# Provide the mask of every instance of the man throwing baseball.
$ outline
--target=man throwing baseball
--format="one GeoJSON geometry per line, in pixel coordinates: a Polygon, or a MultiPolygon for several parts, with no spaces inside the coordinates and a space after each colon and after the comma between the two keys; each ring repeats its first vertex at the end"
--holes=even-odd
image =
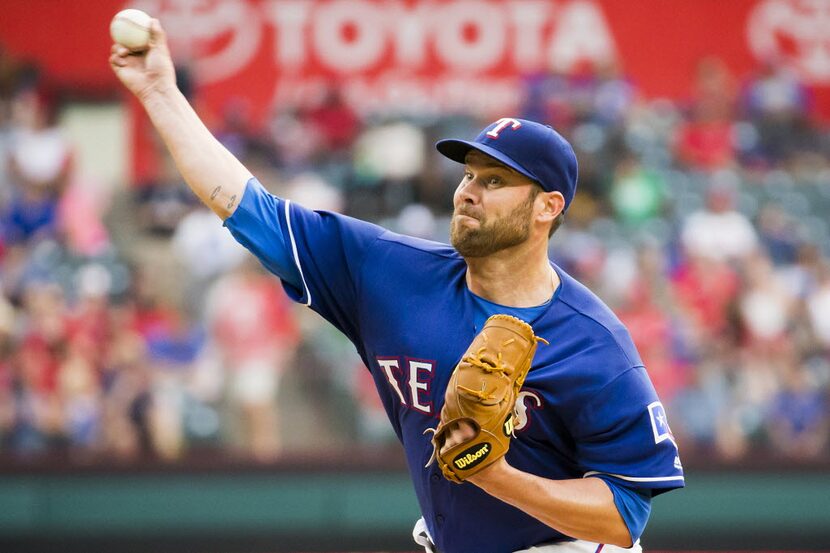
{"type": "Polygon", "coordinates": [[[473,140],[443,140],[436,145],[440,153],[462,164],[464,174],[455,192],[450,246],[396,234],[372,224],[329,212],[315,212],[269,194],[245,167],[216,141],[175,86],[173,66],[160,24],[153,20],[150,47],[140,55],[114,44],[109,62],[120,81],[139,98],[193,192],[222,219],[232,235],[282,280],[288,294],[326,318],[352,341],[372,375],[383,404],[405,452],[422,515],[412,535],[426,550],[447,553],[488,552],[605,552],[623,548],[640,551],[639,540],[649,516],[652,496],[684,486],[683,471],[665,413],[626,329],[595,295],[547,259],[549,236],[557,229],[576,192],[577,163],[571,146],[549,126],[507,117],[490,124],[473,140]]]}

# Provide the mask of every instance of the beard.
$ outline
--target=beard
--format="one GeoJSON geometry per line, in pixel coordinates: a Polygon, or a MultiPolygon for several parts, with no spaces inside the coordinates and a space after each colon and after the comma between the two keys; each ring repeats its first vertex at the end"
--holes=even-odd
{"type": "Polygon", "coordinates": [[[492,220],[483,216],[475,217],[479,222],[478,228],[472,228],[464,225],[460,220],[459,215],[474,216],[468,211],[463,208],[457,209],[451,221],[450,236],[452,246],[465,258],[473,258],[484,257],[505,249],[518,245],[526,241],[530,235],[530,227],[533,204],[536,194],[532,191],[527,200],[517,207],[507,216],[492,220]]]}

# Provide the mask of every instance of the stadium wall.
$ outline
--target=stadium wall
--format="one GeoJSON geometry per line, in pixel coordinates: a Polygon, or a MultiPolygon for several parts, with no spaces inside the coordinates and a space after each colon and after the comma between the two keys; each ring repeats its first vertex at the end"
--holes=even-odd
{"type": "MultiPolygon", "coordinates": [[[[187,551],[211,552],[276,551],[412,550],[409,534],[418,510],[408,477],[401,467],[390,470],[352,466],[341,470],[300,464],[244,470],[201,469],[96,471],[6,473],[0,477],[0,551],[113,551],[187,551]]],[[[826,470],[792,472],[731,469],[688,473],[686,490],[657,498],[654,514],[643,541],[649,549],[731,549],[754,550],[827,548],[830,543],[830,475],[826,470]]]]}

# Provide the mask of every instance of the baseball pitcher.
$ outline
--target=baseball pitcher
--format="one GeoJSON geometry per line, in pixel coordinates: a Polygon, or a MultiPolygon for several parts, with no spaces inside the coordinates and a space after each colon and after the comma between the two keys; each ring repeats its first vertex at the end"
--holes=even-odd
{"type": "Polygon", "coordinates": [[[316,212],[271,195],[207,130],[175,84],[173,67],[161,25],[153,20],[149,49],[138,55],[114,44],[109,62],[118,78],[140,100],[193,192],[222,219],[228,230],[282,281],[289,296],[320,314],[351,340],[371,373],[390,421],[403,446],[422,515],[412,534],[427,552],[596,552],[627,548],[637,552],[654,496],[685,485],[682,467],[666,415],[629,335],[615,315],[590,291],[550,261],[547,254],[549,237],[560,225],[577,189],[577,162],[572,148],[552,127],[509,117],[491,123],[473,140],[446,139],[436,144],[439,152],[460,164],[461,178],[453,199],[450,246],[396,234],[376,225],[328,212],[316,212]]]}

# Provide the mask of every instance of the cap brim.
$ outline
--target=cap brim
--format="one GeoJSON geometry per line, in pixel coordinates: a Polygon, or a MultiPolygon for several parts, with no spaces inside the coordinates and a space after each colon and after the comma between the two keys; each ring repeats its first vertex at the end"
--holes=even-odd
{"type": "Polygon", "coordinates": [[[436,148],[441,154],[450,159],[459,163],[464,164],[466,159],[466,155],[472,150],[476,150],[493,158],[505,165],[515,170],[525,176],[541,184],[538,178],[511,158],[500,151],[486,145],[475,142],[456,139],[445,139],[436,142],[436,148]]]}

